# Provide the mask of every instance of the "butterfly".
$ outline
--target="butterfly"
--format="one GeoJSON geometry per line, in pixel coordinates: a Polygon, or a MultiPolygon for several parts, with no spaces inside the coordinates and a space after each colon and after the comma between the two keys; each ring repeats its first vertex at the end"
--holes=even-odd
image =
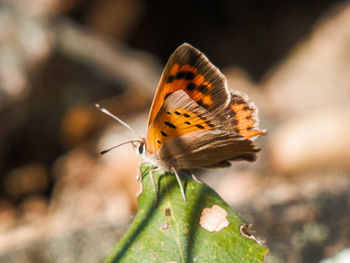
{"type": "Polygon", "coordinates": [[[203,53],[189,44],[185,43],[176,49],[170,57],[164,69],[153,100],[148,119],[148,127],[146,137],[139,141],[138,150],[143,157],[143,161],[158,167],[150,171],[150,176],[156,190],[156,186],[152,173],[160,170],[173,172],[177,178],[184,200],[186,197],[177,171],[191,171],[198,168],[216,168],[229,167],[232,161],[242,160],[251,161],[256,160],[256,153],[261,150],[255,146],[253,142],[256,137],[264,134],[266,130],[259,130],[258,125],[257,108],[246,95],[236,90],[229,90],[225,76],[207,58],[203,53]]]}

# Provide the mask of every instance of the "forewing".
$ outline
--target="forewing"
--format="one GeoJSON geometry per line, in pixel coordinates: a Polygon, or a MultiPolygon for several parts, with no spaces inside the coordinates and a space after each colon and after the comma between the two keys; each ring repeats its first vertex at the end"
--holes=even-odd
{"type": "Polygon", "coordinates": [[[178,137],[198,131],[207,131],[215,129],[222,129],[222,125],[212,114],[192,100],[186,92],[182,90],[178,90],[167,97],[163,105],[155,118],[149,127],[146,138],[146,146],[149,153],[156,153],[164,143],[178,137]]]}
{"type": "Polygon", "coordinates": [[[172,93],[178,90],[184,90],[190,97],[190,98],[210,112],[217,112],[226,107],[230,101],[230,97],[231,95],[228,89],[226,79],[222,73],[207,59],[205,55],[195,48],[186,43],[176,49],[169,59],[164,70],[154,98],[149,116],[148,125],[152,123],[157,115],[163,104],[165,99],[172,93]]]}

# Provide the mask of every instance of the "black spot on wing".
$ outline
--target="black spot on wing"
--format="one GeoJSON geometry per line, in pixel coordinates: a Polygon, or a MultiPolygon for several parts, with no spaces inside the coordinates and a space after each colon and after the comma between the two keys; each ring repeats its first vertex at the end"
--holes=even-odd
{"type": "Polygon", "coordinates": [[[160,132],[162,136],[167,137],[169,135],[163,131],[162,131],[160,132]]]}
{"type": "Polygon", "coordinates": [[[206,109],[209,109],[210,107],[210,106],[202,102],[204,101],[200,100],[196,102],[198,103],[197,104],[201,106],[206,109]]]}
{"type": "Polygon", "coordinates": [[[181,71],[177,73],[175,77],[177,79],[183,79],[185,76],[185,72],[181,71]]]}
{"type": "Polygon", "coordinates": [[[177,111],[173,112],[177,115],[181,115],[181,113],[177,111]]]}
{"type": "Polygon", "coordinates": [[[187,121],[186,120],[185,124],[190,125],[191,125],[191,122],[187,121]]]}
{"type": "Polygon", "coordinates": [[[214,124],[209,121],[206,121],[206,123],[210,128],[214,128],[216,126],[214,124]]]}
{"type": "Polygon", "coordinates": [[[175,79],[184,79],[189,81],[193,80],[195,76],[193,72],[189,71],[182,71],[178,72],[175,76],[175,79]]]}
{"type": "Polygon", "coordinates": [[[204,129],[204,126],[203,126],[199,124],[194,125],[200,129],[204,129]]]}
{"type": "Polygon", "coordinates": [[[185,113],[182,115],[187,118],[191,117],[189,114],[185,113]]]}
{"type": "Polygon", "coordinates": [[[191,82],[187,84],[186,89],[189,91],[193,91],[196,87],[197,86],[193,83],[191,82]]]}
{"type": "Polygon", "coordinates": [[[174,76],[171,75],[167,77],[166,82],[169,83],[173,82],[174,80],[174,76]]]}
{"type": "Polygon", "coordinates": [[[184,78],[187,80],[193,80],[195,76],[193,72],[189,71],[186,71],[185,74],[184,78]]]}
{"type": "Polygon", "coordinates": [[[207,86],[205,85],[202,85],[198,86],[197,90],[201,92],[203,94],[208,94],[209,92],[209,90],[207,86]]]}
{"type": "Polygon", "coordinates": [[[177,127],[175,125],[171,123],[166,121],[165,123],[164,121],[164,124],[171,128],[175,129],[177,127]]]}

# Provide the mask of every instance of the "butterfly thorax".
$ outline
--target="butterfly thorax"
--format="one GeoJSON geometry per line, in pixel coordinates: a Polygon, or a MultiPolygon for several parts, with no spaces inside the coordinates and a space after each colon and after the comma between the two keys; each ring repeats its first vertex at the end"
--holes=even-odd
{"type": "Polygon", "coordinates": [[[146,140],[147,139],[143,138],[142,139],[140,143],[137,147],[137,151],[138,153],[141,157],[143,163],[146,163],[150,165],[151,166],[155,166],[165,171],[171,171],[171,167],[167,165],[163,162],[161,160],[157,154],[152,152],[148,151],[146,140]]]}

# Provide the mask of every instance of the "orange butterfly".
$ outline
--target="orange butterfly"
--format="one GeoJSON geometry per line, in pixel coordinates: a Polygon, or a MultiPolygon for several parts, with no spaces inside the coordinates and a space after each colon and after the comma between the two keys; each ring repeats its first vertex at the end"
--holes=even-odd
{"type": "Polygon", "coordinates": [[[183,198],[186,199],[177,171],[182,170],[190,171],[197,168],[212,168],[227,167],[231,165],[230,161],[241,160],[254,161],[259,150],[253,143],[254,138],[266,132],[258,129],[257,109],[247,96],[237,91],[230,91],[225,77],[200,51],[186,43],[176,49],[169,59],[164,70],[154,98],[149,115],[147,136],[139,142],[138,148],[143,157],[143,161],[159,167],[150,171],[150,176],[154,186],[156,187],[152,173],[161,170],[174,172],[179,184],[183,198]]]}

